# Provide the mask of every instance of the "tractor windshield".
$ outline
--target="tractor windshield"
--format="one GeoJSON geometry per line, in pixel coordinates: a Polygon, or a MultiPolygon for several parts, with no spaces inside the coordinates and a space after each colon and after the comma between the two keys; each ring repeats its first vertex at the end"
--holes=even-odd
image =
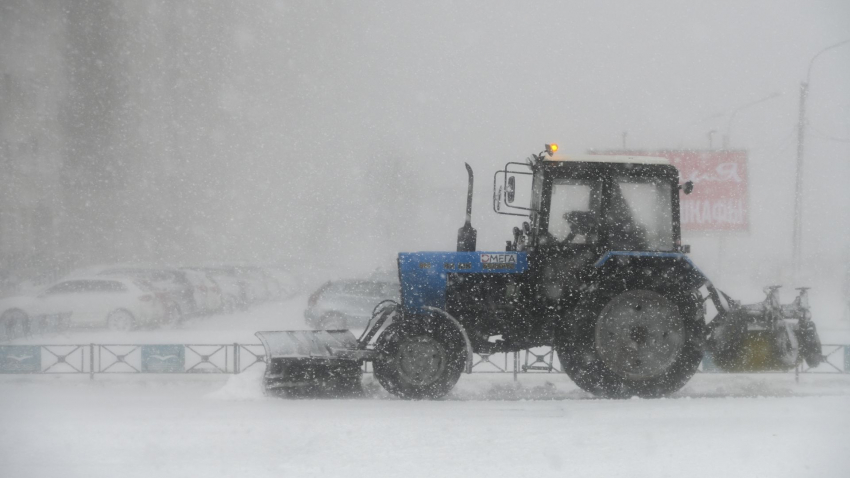
{"type": "Polygon", "coordinates": [[[669,183],[656,178],[619,177],[614,180],[607,217],[605,219],[608,232],[609,246],[615,250],[635,250],[668,251],[674,249],[672,210],[672,191],[669,183]]]}

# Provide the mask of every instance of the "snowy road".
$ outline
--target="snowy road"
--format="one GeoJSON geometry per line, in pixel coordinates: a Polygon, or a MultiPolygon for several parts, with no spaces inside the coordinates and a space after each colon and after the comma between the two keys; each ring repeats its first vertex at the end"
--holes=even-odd
{"type": "MultiPolygon", "coordinates": [[[[362,396],[332,400],[282,400],[262,396],[258,368],[236,376],[96,376],[0,376],[0,477],[303,477],[572,476],[675,477],[850,477],[850,375],[806,374],[795,384],[793,374],[736,375],[699,374],[680,392],[664,400],[596,400],[575,387],[564,374],[522,374],[515,384],[510,374],[466,374],[445,401],[407,402],[390,397],[367,375],[362,396]]],[[[300,299],[280,304],[267,304],[241,316],[195,319],[176,330],[137,331],[121,337],[106,331],[74,331],[50,338],[53,343],[119,342],[156,343],[253,341],[254,330],[304,326],[300,315],[303,305],[300,299]]]]}
{"type": "Polygon", "coordinates": [[[483,374],[464,377],[447,401],[414,402],[391,399],[367,377],[365,397],[331,400],[286,400],[263,397],[260,391],[257,372],[229,377],[197,377],[191,382],[174,378],[110,377],[92,381],[82,377],[5,377],[0,383],[0,477],[247,477],[358,476],[381,477],[487,476],[806,477],[846,477],[850,466],[850,376],[804,376],[799,386],[787,375],[751,376],[698,375],[676,398],[660,400],[594,400],[577,391],[562,374],[523,376],[515,386],[509,377],[483,374]]]}

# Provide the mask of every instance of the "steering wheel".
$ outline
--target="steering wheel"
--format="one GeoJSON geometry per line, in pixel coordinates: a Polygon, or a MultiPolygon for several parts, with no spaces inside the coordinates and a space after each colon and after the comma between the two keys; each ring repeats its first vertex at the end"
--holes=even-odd
{"type": "Polygon", "coordinates": [[[570,211],[563,215],[564,218],[570,226],[570,232],[566,239],[566,243],[574,242],[576,236],[580,235],[586,238],[595,232],[597,225],[596,215],[590,211],[570,211]]]}

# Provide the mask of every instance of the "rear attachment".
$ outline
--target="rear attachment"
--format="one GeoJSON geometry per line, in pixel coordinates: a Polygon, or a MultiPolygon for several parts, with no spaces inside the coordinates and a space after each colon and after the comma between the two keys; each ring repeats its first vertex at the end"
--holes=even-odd
{"type": "Polygon", "coordinates": [[[743,305],[731,299],[724,293],[709,285],[710,294],[719,314],[709,325],[710,336],[709,345],[716,365],[725,371],[735,372],[783,371],[792,369],[805,360],[810,367],[815,367],[823,361],[821,345],[809,307],[807,288],[798,288],[799,294],[792,303],[783,305],[779,301],[779,285],[765,288],[766,298],[761,303],[743,305]]]}
{"type": "Polygon", "coordinates": [[[362,365],[365,361],[374,359],[377,354],[368,344],[397,309],[397,303],[385,300],[373,310],[373,316],[360,338],[356,338],[350,330],[265,331],[255,333],[264,346],[267,363],[263,386],[268,393],[289,396],[338,396],[355,394],[361,390],[362,365]]]}

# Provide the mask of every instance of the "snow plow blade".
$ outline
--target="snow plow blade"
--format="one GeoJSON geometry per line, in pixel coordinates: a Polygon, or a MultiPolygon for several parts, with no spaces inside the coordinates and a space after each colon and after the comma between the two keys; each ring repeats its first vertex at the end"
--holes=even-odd
{"type": "Polygon", "coordinates": [[[264,386],[267,393],[288,396],[336,396],[356,394],[361,391],[362,365],[365,361],[373,360],[379,355],[374,347],[369,347],[370,342],[386,322],[396,314],[398,304],[393,301],[382,301],[373,310],[372,318],[360,338],[356,338],[349,330],[264,331],[255,333],[264,346],[267,365],[264,377],[264,386]]]}
{"type": "Polygon", "coordinates": [[[358,350],[358,341],[349,330],[317,330],[315,331],[268,331],[255,333],[265,348],[267,364],[264,380],[264,386],[267,393],[291,396],[340,395],[352,394],[359,390],[362,374],[361,363],[369,351],[358,350]]]}
{"type": "Polygon", "coordinates": [[[779,301],[779,286],[772,286],[765,289],[767,296],[763,302],[743,305],[718,291],[712,291],[712,297],[718,305],[719,316],[710,324],[711,333],[709,342],[715,364],[721,369],[728,372],[788,371],[805,361],[809,367],[817,367],[823,360],[821,343],[811,316],[808,300],[807,288],[799,288],[799,296],[790,304],[781,305],[779,301]],[[725,301],[719,301],[721,293],[725,301]]]}

